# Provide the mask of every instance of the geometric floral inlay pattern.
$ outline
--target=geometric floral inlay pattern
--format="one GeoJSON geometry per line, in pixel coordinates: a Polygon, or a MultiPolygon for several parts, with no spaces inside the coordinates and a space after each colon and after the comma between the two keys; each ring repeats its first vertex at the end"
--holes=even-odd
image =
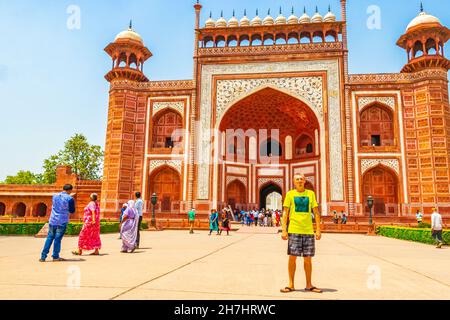
{"type": "Polygon", "coordinates": [[[396,159],[362,159],[361,162],[361,174],[364,175],[364,173],[373,168],[381,164],[392,169],[398,174],[399,174],[399,161],[396,159]]]}
{"type": "Polygon", "coordinates": [[[182,160],[151,160],[150,163],[150,167],[149,171],[150,173],[156,169],[162,166],[166,165],[171,167],[178,171],[178,172],[181,176],[182,160]]]}
{"type": "Polygon", "coordinates": [[[248,95],[252,92],[258,91],[258,89],[269,87],[281,89],[284,89],[296,97],[300,97],[306,100],[310,107],[314,108],[317,114],[323,119],[323,102],[322,77],[296,77],[294,78],[274,78],[252,79],[228,80],[221,80],[217,81],[216,121],[220,119],[227,108],[248,95]]]}
{"type": "Polygon", "coordinates": [[[262,187],[261,186],[269,182],[271,182],[277,185],[282,189],[283,189],[283,185],[284,181],[283,178],[259,178],[258,181],[258,189],[262,187]]]}
{"type": "Polygon", "coordinates": [[[395,101],[394,97],[360,97],[358,101],[360,111],[366,106],[374,102],[379,102],[390,107],[393,110],[395,110],[395,101]]]}
{"type": "Polygon", "coordinates": [[[153,115],[154,115],[160,111],[167,108],[171,108],[177,111],[183,116],[184,114],[184,103],[180,101],[176,102],[154,102],[153,105],[153,111],[152,109],[153,115]]]}
{"type": "Polygon", "coordinates": [[[242,177],[228,176],[227,179],[226,186],[227,186],[232,182],[236,180],[237,180],[243,183],[245,187],[249,186],[247,184],[247,177],[242,177]]]}

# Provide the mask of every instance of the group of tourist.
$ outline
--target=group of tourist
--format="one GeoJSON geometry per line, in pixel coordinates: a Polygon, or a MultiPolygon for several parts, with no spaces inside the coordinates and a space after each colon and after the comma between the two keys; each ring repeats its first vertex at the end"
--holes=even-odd
{"type": "MultiPolygon", "coordinates": [[[[75,213],[75,204],[72,184],[68,184],[63,187],[63,192],[54,195],[52,201],[52,209],[49,221],[49,228],[47,238],[41,254],[40,262],[45,262],[50,251],[51,246],[53,245],[53,252],[52,257],[54,262],[65,261],[65,259],[60,257],[61,243],[67,228],[70,219],[70,215],[75,213]]],[[[140,242],[140,227],[142,222],[143,204],[140,192],[135,193],[136,199],[128,201],[122,208],[120,218],[120,238],[122,241],[121,253],[132,253],[139,248],[140,242]]],[[[93,251],[91,255],[100,255],[100,251],[102,244],[100,237],[101,230],[100,221],[100,207],[98,203],[98,195],[94,193],[90,195],[90,202],[84,209],[83,226],[79,235],[78,244],[78,248],[72,252],[73,255],[80,256],[86,251],[93,251]]]]}
{"type": "Polygon", "coordinates": [[[216,235],[221,235],[223,231],[227,231],[227,236],[229,236],[229,232],[231,231],[230,222],[230,215],[227,209],[223,209],[220,216],[218,211],[214,209],[210,211],[209,220],[210,230],[209,234],[211,237],[212,232],[216,231],[216,235]]]}
{"type": "MultiPolygon", "coordinates": [[[[315,255],[315,240],[321,240],[321,218],[314,192],[305,188],[306,177],[302,174],[294,174],[295,189],[290,191],[286,195],[283,206],[283,213],[271,210],[252,210],[248,212],[241,211],[235,214],[228,209],[223,209],[220,214],[217,210],[211,210],[209,217],[210,228],[209,235],[215,232],[220,236],[224,230],[229,236],[230,226],[230,216],[244,224],[266,226],[279,225],[281,216],[282,230],[282,240],[288,241],[288,265],[289,285],[279,291],[283,293],[288,293],[296,291],[294,284],[297,261],[297,257],[303,257],[306,280],[305,291],[317,293],[323,292],[312,284],[312,259],[315,255]],[[314,231],[314,222],[317,226],[314,231]]],[[[67,184],[62,192],[53,196],[53,205],[49,225],[48,235],[41,256],[40,261],[44,263],[53,243],[53,261],[65,261],[60,255],[62,239],[66,230],[70,214],[75,213],[75,202],[72,193],[73,187],[67,184]]],[[[143,203],[140,193],[135,193],[136,200],[131,200],[123,205],[120,220],[120,235],[123,253],[133,252],[139,247],[140,235],[139,230],[142,219],[143,203]]],[[[93,251],[92,255],[98,255],[101,248],[100,231],[100,211],[96,194],[91,194],[90,203],[84,208],[84,224],[79,237],[78,249],[72,253],[79,256],[85,251],[93,251]]],[[[437,243],[437,247],[441,249],[443,224],[441,216],[436,207],[431,217],[431,227],[433,236],[437,243]]],[[[195,209],[189,211],[190,233],[193,233],[195,218],[195,209]]],[[[339,224],[339,219],[345,224],[348,216],[344,213],[340,218],[335,211],[334,218],[339,224]]]]}
{"type": "Polygon", "coordinates": [[[263,208],[259,210],[254,209],[246,212],[242,210],[239,214],[237,219],[241,224],[249,227],[255,225],[253,226],[268,227],[279,227],[281,222],[281,212],[278,210],[267,210],[263,208]]]}
{"type": "Polygon", "coordinates": [[[335,209],[333,212],[333,221],[335,224],[339,224],[339,223],[343,224],[347,224],[348,218],[348,214],[344,211],[342,210],[339,214],[335,209]]]}

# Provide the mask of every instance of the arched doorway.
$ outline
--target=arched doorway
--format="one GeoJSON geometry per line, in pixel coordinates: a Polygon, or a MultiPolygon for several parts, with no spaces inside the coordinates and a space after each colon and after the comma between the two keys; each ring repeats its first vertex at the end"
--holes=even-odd
{"type": "Polygon", "coordinates": [[[47,214],[47,205],[43,203],[39,203],[34,207],[33,214],[32,212],[33,217],[45,217],[47,214]]]}
{"type": "Polygon", "coordinates": [[[399,199],[398,192],[399,192],[397,175],[389,169],[382,166],[377,166],[364,174],[363,179],[362,192],[363,190],[363,205],[365,209],[364,211],[367,216],[371,213],[367,205],[367,200],[368,196],[372,196],[374,200],[373,213],[375,215],[398,215],[399,199]]]}
{"type": "Polygon", "coordinates": [[[0,216],[4,216],[6,212],[6,205],[4,203],[0,202],[0,216]]]}
{"type": "Polygon", "coordinates": [[[180,176],[178,172],[174,169],[170,167],[166,166],[152,173],[150,177],[150,183],[149,194],[147,195],[147,199],[150,199],[152,194],[156,192],[158,199],[158,206],[160,211],[166,213],[178,213],[180,209],[181,189],[180,176]]]}
{"type": "Polygon", "coordinates": [[[21,217],[25,217],[26,213],[26,205],[23,203],[18,203],[14,205],[12,214],[15,216],[21,217]]]}
{"type": "Polygon", "coordinates": [[[280,195],[281,197],[282,195],[282,189],[277,185],[272,183],[262,187],[260,190],[259,201],[260,208],[264,208],[268,209],[267,204],[268,196],[275,193],[280,195]]]}
{"type": "Polygon", "coordinates": [[[246,194],[246,187],[242,182],[238,180],[234,180],[234,181],[230,183],[227,187],[227,197],[226,201],[229,206],[234,210],[238,207],[243,208],[247,207],[246,194]]]}

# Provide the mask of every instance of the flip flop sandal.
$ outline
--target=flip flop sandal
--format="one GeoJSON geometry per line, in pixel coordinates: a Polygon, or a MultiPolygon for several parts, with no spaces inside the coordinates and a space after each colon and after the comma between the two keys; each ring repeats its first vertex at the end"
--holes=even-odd
{"type": "Polygon", "coordinates": [[[290,293],[295,291],[295,290],[294,288],[286,287],[284,289],[280,289],[280,292],[283,293],[290,293]]]}
{"type": "Polygon", "coordinates": [[[311,287],[313,288],[305,288],[305,291],[317,293],[323,293],[323,291],[315,287],[311,287]]]}

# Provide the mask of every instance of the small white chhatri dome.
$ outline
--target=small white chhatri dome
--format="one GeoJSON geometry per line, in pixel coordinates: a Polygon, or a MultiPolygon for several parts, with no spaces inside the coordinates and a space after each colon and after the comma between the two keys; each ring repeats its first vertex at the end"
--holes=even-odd
{"type": "Polygon", "coordinates": [[[252,19],[251,24],[251,26],[260,26],[262,25],[262,21],[260,17],[258,15],[258,9],[256,12],[256,16],[252,19]]]}
{"type": "Polygon", "coordinates": [[[309,23],[311,22],[311,18],[310,17],[306,12],[306,6],[304,9],[304,13],[299,19],[299,23],[309,23]]]}
{"type": "Polygon", "coordinates": [[[268,14],[264,19],[263,21],[263,25],[273,25],[275,22],[273,18],[270,14],[270,10],[269,8],[268,14]]]}
{"type": "Polygon", "coordinates": [[[436,24],[442,25],[440,20],[437,17],[430,15],[423,11],[423,6],[421,6],[421,11],[419,15],[411,21],[407,27],[407,28],[406,32],[413,28],[421,25],[436,24]]]}
{"type": "Polygon", "coordinates": [[[282,10],[280,6],[280,10],[279,15],[276,19],[275,22],[275,24],[279,25],[282,24],[286,24],[287,22],[286,17],[282,14],[282,10]]]}
{"type": "Polygon", "coordinates": [[[299,19],[296,15],[295,17],[294,11],[294,7],[292,7],[292,11],[291,15],[288,19],[288,24],[297,24],[299,20],[299,19]]]}
{"type": "Polygon", "coordinates": [[[240,21],[240,26],[250,26],[250,21],[248,17],[247,16],[246,10],[244,10],[244,16],[240,21]]]}
{"type": "Polygon", "coordinates": [[[227,22],[223,17],[223,10],[221,13],[221,17],[217,20],[216,25],[216,27],[220,28],[227,27],[227,22]]]}
{"type": "Polygon", "coordinates": [[[216,24],[215,20],[212,19],[212,12],[210,12],[210,16],[208,20],[206,21],[205,26],[207,28],[214,28],[216,24]]]}
{"type": "Polygon", "coordinates": [[[138,42],[143,45],[144,45],[144,43],[142,37],[132,29],[132,21],[130,21],[130,25],[128,29],[119,33],[116,37],[114,41],[133,40],[138,42]]]}
{"type": "Polygon", "coordinates": [[[328,12],[325,16],[323,20],[325,22],[335,22],[336,20],[336,16],[331,11],[331,6],[329,6],[329,8],[328,12]]]}
{"type": "Polygon", "coordinates": [[[237,27],[239,26],[239,22],[235,16],[235,12],[233,9],[233,14],[232,18],[228,21],[228,26],[231,27],[237,27]]]}
{"type": "Polygon", "coordinates": [[[311,22],[315,23],[319,23],[323,22],[323,18],[318,11],[318,7],[316,5],[316,12],[311,19],[311,22]]]}

